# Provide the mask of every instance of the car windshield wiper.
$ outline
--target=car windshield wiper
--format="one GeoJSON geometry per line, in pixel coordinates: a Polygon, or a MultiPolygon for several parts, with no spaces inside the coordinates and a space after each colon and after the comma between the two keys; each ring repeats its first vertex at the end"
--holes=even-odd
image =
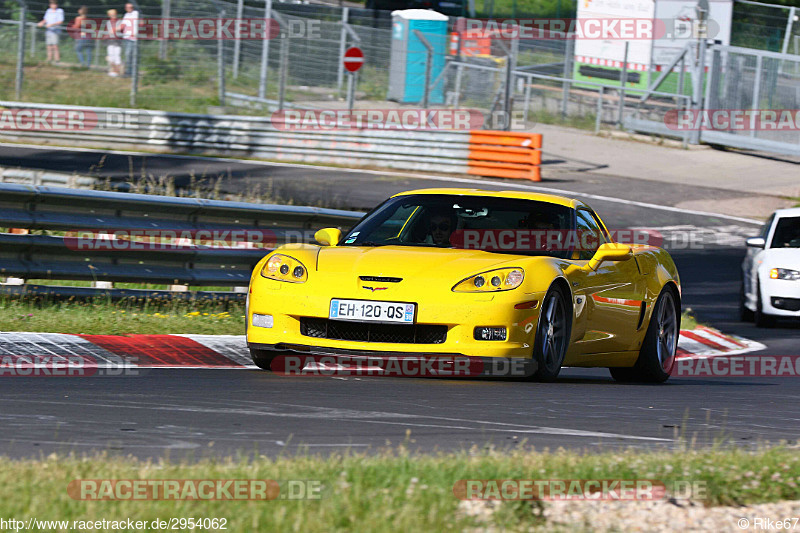
{"type": "Polygon", "coordinates": [[[358,243],[354,243],[354,245],[361,246],[374,247],[385,246],[386,244],[368,240],[358,243]]]}

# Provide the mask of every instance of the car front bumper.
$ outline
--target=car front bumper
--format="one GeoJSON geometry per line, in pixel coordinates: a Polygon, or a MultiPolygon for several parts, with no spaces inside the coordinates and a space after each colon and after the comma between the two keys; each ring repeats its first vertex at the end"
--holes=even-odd
{"type": "Polygon", "coordinates": [[[513,290],[493,293],[457,293],[450,291],[430,291],[426,294],[396,287],[381,293],[379,297],[369,297],[359,289],[316,290],[311,286],[256,278],[252,284],[247,316],[247,339],[249,344],[274,347],[296,346],[306,353],[308,348],[320,353],[346,353],[353,351],[377,354],[416,354],[434,356],[458,354],[485,357],[531,358],[541,302],[545,293],[526,293],[513,290]],[[415,325],[446,327],[446,337],[443,342],[429,343],[407,342],[376,342],[309,336],[307,329],[301,328],[301,321],[308,325],[308,319],[328,320],[331,298],[373,301],[386,301],[416,304],[415,325]],[[475,327],[506,327],[506,340],[475,340],[475,327]],[[253,325],[253,314],[272,315],[272,327],[257,327],[253,325]],[[534,301],[538,303],[532,308],[517,310],[516,305],[534,301]]]}
{"type": "Polygon", "coordinates": [[[792,280],[776,280],[762,277],[761,284],[761,292],[762,308],[763,312],[769,315],[788,317],[800,317],[800,281],[792,280]]]}

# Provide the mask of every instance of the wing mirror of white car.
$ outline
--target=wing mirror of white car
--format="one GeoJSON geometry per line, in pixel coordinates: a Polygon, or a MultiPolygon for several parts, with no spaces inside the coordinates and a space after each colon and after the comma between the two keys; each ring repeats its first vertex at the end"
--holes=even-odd
{"type": "Polygon", "coordinates": [[[605,243],[599,247],[592,258],[585,267],[586,270],[596,270],[603,261],[625,261],[631,259],[633,256],[632,248],[628,245],[616,243],[605,243]]]}
{"type": "Polygon", "coordinates": [[[746,246],[756,248],[764,248],[766,243],[764,238],[760,237],[753,237],[746,239],[746,246]]]}
{"type": "Polygon", "coordinates": [[[324,246],[337,246],[341,238],[341,231],[336,228],[324,228],[317,231],[314,236],[315,240],[324,246]]]}

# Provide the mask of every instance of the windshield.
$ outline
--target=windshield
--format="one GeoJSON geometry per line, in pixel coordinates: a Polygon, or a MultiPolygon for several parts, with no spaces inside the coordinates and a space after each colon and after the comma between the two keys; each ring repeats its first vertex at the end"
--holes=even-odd
{"type": "Polygon", "coordinates": [[[566,257],[570,252],[560,247],[549,247],[545,245],[548,233],[562,234],[572,227],[572,211],[569,207],[538,201],[492,197],[447,195],[416,194],[392,198],[377,208],[352,229],[342,240],[342,246],[382,246],[386,245],[428,247],[480,249],[495,252],[566,257]],[[525,246],[517,246],[524,237],[525,246]],[[501,246],[502,242],[511,243],[508,247],[501,246]]]}
{"type": "Polygon", "coordinates": [[[771,248],[800,248],[800,217],[782,217],[778,220],[772,241],[771,248]]]}

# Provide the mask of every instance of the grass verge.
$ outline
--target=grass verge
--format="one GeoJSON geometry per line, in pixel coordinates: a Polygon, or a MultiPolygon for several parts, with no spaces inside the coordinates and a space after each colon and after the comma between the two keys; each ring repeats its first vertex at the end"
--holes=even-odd
{"type": "MultiPolygon", "coordinates": [[[[106,300],[50,302],[29,299],[23,300],[8,298],[0,298],[0,331],[18,331],[93,334],[199,334],[244,335],[244,305],[236,302],[188,302],[164,300],[151,300],[140,302],[130,299],[112,303],[106,300]]],[[[681,329],[694,329],[698,324],[688,308],[682,315],[681,329]]]]}
{"type": "Polygon", "coordinates": [[[1,298],[0,303],[0,331],[18,331],[89,334],[195,334],[244,335],[244,304],[236,302],[213,302],[209,301],[191,302],[153,299],[142,302],[131,299],[111,303],[106,300],[49,302],[36,299],[24,299],[1,298]]]}
{"type": "MultiPolygon", "coordinates": [[[[3,511],[6,517],[70,520],[130,519],[149,521],[174,517],[193,518],[226,518],[228,531],[458,531],[477,526],[488,526],[462,512],[452,489],[458,480],[476,479],[569,480],[645,479],[662,481],[668,488],[682,482],[703,483],[706,489],[705,505],[743,505],[800,498],[800,456],[795,450],[778,447],[749,451],[738,449],[683,450],[650,452],[630,451],[587,454],[563,451],[551,452],[515,451],[503,454],[489,449],[437,455],[409,454],[405,445],[390,452],[368,455],[346,453],[323,456],[302,455],[271,458],[256,454],[235,459],[203,459],[191,462],[147,461],[105,455],[85,458],[52,455],[38,460],[0,460],[0,482],[4,488],[3,511]],[[73,499],[66,493],[69,481],[83,479],[255,479],[319,481],[321,498],[315,500],[233,501],[87,501],[73,499]]],[[[543,526],[541,511],[549,502],[505,502],[490,518],[490,526],[513,532],[543,526]]]]}

